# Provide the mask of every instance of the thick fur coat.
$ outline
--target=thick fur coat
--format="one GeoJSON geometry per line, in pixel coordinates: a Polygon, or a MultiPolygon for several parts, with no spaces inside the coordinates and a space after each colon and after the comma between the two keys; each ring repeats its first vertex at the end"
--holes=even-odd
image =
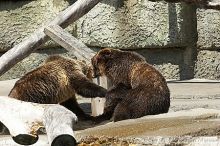
{"type": "Polygon", "coordinates": [[[9,94],[9,97],[24,101],[39,103],[46,104],[55,104],[59,103],[72,111],[80,118],[85,118],[90,116],[85,114],[78,104],[75,95],[76,93],[84,97],[92,98],[97,97],[104,97],[107,91],[106,89],[95,84],[91,81],[92,73],[91,67],[87,66],[84,62],[74,59],[66,58],[56,55],[55,56],[51,56],[47,59],[43,65],[28,73],[16,82],[13,88],[9,94]]]}
{"type": "Polygon", "coordinates": [[[107,101],[106,106],[104,110],[104,114],[97,117],[96,116],[96,120],[99,121],[110,119],[112,117],[114,121],[119,121],[121,120],[138,118],[147,115],[152,115],[164,113],[168,112],[170,105],[170,93],[165,79],[159,71],[158,71],[152,66],[146,62],[145,58],[138,54],[134,52],[128,51],[122,51],[114,49],[107,48],[99,51],[92,59],[92,63],[94,71],[94,76],[100,76],[105,75],[113,83],[113,87],[108,92],[106,96],[107,101]]]}

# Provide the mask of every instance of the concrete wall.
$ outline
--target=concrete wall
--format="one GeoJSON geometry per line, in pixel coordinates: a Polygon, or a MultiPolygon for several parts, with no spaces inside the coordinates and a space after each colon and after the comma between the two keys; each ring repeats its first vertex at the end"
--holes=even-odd
{"type": "MultiPolygon", "coordinates": [[[[124,49],[134,50],[145,56],[148,61],[161,71],[164,76],[169,79],[182,79],[195,78],[220,79],[218,70],[220,70],[219,54],[218,50],[220,47],[220,11],[198,9],[193,5],[188,5],[179,3],[151,2],[147,0],[124,0],[120,1],[114,0],[104,0],[78,21],[67,29],[74,35],[80,39],[89,46],[97,48],[108,47],[112,47],[124,49]]],[[[74,2],[74,0],[34,0],[27,1],[0,1],[0,51],[4,52],[19,42],[29,34],[52,19],[58,12],[74,2]]],[[[28,71],[36,67],[47,55],[54,52],[71,56],[73,55],[61,49],[46,49],[38,51],[21,63],[20,63],[0,78],[1,80],[11,78],[19,77],[28,71]]],[[[54,43],[50,43],[43,47],[50,48],[56,46],[54,43]]]]}

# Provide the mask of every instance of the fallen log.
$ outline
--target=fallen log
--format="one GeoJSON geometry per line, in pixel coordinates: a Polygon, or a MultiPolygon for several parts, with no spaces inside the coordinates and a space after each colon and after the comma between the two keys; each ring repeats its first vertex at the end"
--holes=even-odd
{"type": "Polygon", "coordinates": [[[32,103],[24,102],[10,98],[6,96],[0,96],[0,121],[8,128],[11,135],[14,141],[19,144],[26,145],[34,144],[38,139],[37,130],[41,127],[43,126],[42,120],[43,118],[44,106],[39,105],[32,103]]]}
{"type": "Polygon", "coordinates": [[[68,110],[64,107],[59,105],[55,105],[57,106],[52,106],[45,109],[44,113],[43,122],[45,126],[49,142],[51,146],[62,146],[60,145],[67,146],[74,146],[76,145],[76,141],[74,137],[73,125],[77,122],[77,118],[75,114],[68,110]]]}
{"type": "Polygon", "coordinates": [[[16,99],[5,96],[0,96],[0,121],[8,128],[11,135],[14,141],[19,144],[24,145],[30,145],[36,143],[38,139],[37,131],[42,127],[46,127],[46,131],[48,135],[48,139],[50,143],[58,143],[62,142],[66,143],[73,142],[75,143],[74,135],[72,127],[75,122],[77,121],[77,117],[70,111],[63,107],[59,105],[53,104],[40,104],[28,102],[21,101],[16,99]]]}
{"type": "Polygon", "coordinates": [[[44,28],[47,26],[55,25],[59,25],[64,28],[68,26],[70,24],[77,20],[92,9],[95,5],[101,1],[102,0],[78,0],[72,5],[63,11],[58,14],[54,20],[44,27],[41,28],[37,30],[29,36],[28,37],[24,39],[24,41],[19,44],[15,46],[0,57],[0,76],[10,69],[12,67],[17,63],[29,55],[35,50],[42,44],[46,42],[48,38],[44,32],[44,28]]]}
{"type": "MultiPolygon", "coordinates": [[[[199,8],[212,9],[220,10],[220,0],[164,0],[164,1],[173,3],[180,2],[184,2],[188,4],[196,4],[199,8]]],[[[155,2],[159,1],[163,1],[161,0],[149,0],[155,2]]]]}

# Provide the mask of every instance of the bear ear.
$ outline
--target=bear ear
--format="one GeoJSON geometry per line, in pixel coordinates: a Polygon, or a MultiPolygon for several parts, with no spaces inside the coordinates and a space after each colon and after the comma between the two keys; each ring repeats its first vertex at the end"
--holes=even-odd
{"type": "Polygon", "coordinates": [[[101,55],[103,59],[108,59],[112,57],[112,53],[110,49],[104,49],[102,50],[100,55],[101,55]]]}

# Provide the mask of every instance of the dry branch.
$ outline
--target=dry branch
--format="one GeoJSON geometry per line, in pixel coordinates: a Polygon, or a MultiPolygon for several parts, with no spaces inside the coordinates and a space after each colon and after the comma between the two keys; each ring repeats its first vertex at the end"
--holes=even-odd
{"type": "Polygon", "coordinates": [[[91,61],[90,60],[95,54],[95,52],[88,47],[81,41],[77,39],[69,33],[65,31],[61,27],[57,25],[52,25],[54,26],[49,26],[45,28],[44,32],[53,40],[64,48],[71,52],[73,52],[75,56],[79,59],[84,60],[85,60],[89,65],[91,61]]]}
{"type": "MultiPolygon", "coordinates": [[[[184,2],[188,4],[195,4],[199,7],[207,9],[213,9],[220,10],[220,0],[164,0],[164,1],[173,3],[178,2],[184,2]]],[[[155,1],[153,2],[159,1],[163,1],[161,0],[149,0],[151,1],[155,1]]]]}
{"type": "MultiPolygon", "coordinates": [[[[44,28],[46,27],[43,27],[37,30],[29,36],[22,42],[19,44],[15,46],[0,57],[0,76],[10,69],[12,67],[17,63],[26,57],[39,47],[41,44],[45,43],[48,39],[44,33],[44,28]]],[[[102,0],[79,0],[65,10],[59,13],[53,21],[49,23],[48,24],[47,26],[55,25],[59,25],[63,27],[64,28],[68,26],[70,24],[77,20],[92,9],[95,5],[101,1],[102,0]]]]}

